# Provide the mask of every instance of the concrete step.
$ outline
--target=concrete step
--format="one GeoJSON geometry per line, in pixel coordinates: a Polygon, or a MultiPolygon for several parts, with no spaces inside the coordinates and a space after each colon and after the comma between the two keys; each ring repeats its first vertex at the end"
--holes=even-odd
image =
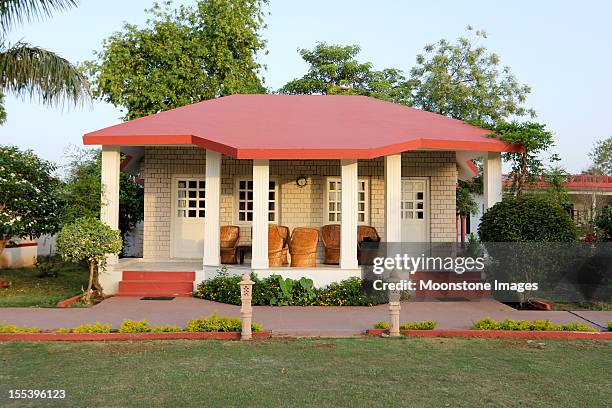
{"type": "Polygon", "coordinates": [[[136,281],[140,280],[147,281],[189,281],[193,282],[195,279],[195,272],[191,271],[148,271],[128,270],[122,271],[122,279],[126,281],[136,281]]]}

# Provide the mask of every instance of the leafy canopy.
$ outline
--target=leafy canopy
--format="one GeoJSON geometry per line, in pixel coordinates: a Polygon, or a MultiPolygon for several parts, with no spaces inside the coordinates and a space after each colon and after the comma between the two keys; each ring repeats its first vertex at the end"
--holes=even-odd
{"type": "Polygon", "coordinates": [[[460,37],[455,44],[443,38],[435,44],[426,45],[423,54],[417,55],[416,64],[411,70],[410,84],[413,89],[411,102],[413,106],[429,111],[469,122],[478,121],[494,122],[514,116],[535,115],[534,111],[523,106],[530,89],[527,85],[520,84],[507,66],[500,66],[500,59],[498,55],[490,52],[483,46],[478,44],[478,41],[487,37],[486,32],[467,27],[468,34],[475,33],[473,37],[460,37]]]}
{"type": "Polygon", "coordinates": [[[595,172],[606,175],[612,175],[612,136],[606,139],[602,140],[596,142],[594,147],[592,151],[589,156],[593,161],[594,168],[595,172]]]}
{"type": "Polygon", "coordinates": [[[56,239],[57,251],[61,254],[64,259],[75,262],[86,261],[91,264],[99,264],[102,266],[106,266],[106,258],[108,254],[118,254],[121,250],[122,246],[122,242],[118,231],[113,230],[108,226],[96,218],[88,217],[82,217],[69,224],[62,227],[61,231],[57,234],[56,239]]]}
{"type": "MultiPolygon", "coordinates": [[[[67,175],[63,191],[65,205],[63,209],[62,221],[64,224],[73,222],[78,218],[85,216],[99,218],[100,214],[101,180],[101,151],[97,149],[83,150],[79,149],[72,153],[70,162],[66,170],[67,175]]],[[[119,228],[123,238],[144,217],[144,190],[142,186],[136,183],[134,176],[121,171],[120,176],[119,228]]]]}
{"type": "Polygon", "coordinates": [[[125,24],[122,31],[111,36],[103,42],[102,50],[95,53],[96,60],[85,62],[84,67],[92,82],[94,95],[100,99],[125,109],[124,119],[129,120],[212,98],[238,93],[264,93],[265,89],[259,76],[261,66],[256,59],[256,54],[264,49],[265,44],[259,33],[264,27],[262,7],[268,0],[199,0],[192,6],[182,6],[176,9],[171,8],[172,2],[157,4],[147,11],[149,17],[146,27],[140,28],[131,24],[125,24]]]}
{"type": "Polygon", "coordinates": [[[302,49],[298,50],[301,56],[310,66],[308,71],[303,77],[292,80],[282,87],[278,92],[289,94],[335,94],[364,95],[397,103],[409,104],[409,86],[400,70],[393,68],[387,68],[380,71],[374,70],[370,62],[359,62],[356,58],[360,51],[360,47],[356,45],[341,46],[337,45],[329,45],[322,42],[317,44],[313,50],[302,49]]]}
{"type": "MultiPolygon", "coordinates": [[[[541,155],[554,146],[554,138],[552,132],[546,130],[546,125],[535,122],[516,122],[518,121],[507,122],[502,120],[495,123],[485,123],[480,125],[484,127],[493,130],[491,137],[498,137],[503,141],[509,144],[517,144],[523,147],[522,151],[516,152],[507,152],[502,155],[505,161],[510,162],[511,168],[509,175],[511,183],[510,191],[516,195],[520,195],[526,186],[532,184],[540,179],[541,175],[545,172],[545,165],[541,155]]],[[[557,155],[551,155],[551,161],[559,161],[557,155]]]]}
{"type": "MultiPolygon", "coordinates": [[[[4,92],[9,92],[20,97],[33,99],[38,97],[44,104],[53,106],[69,101],[77,104],[90,98],[90,91],[88,81],[80,71],[68,61],[55,53],[39,47],[33,46],[25,42],[19,41],[13,44],[7,43],[6,39],[8,32],[19,24],[37,19],[48,17],[55,11],[62,11],[72,7],[76,4],[76,0],[1,0],[0,5],[0,89],[4,92]]],[[[6,120],[6,113],[3,106],[3,95],[0,91],[0,124],[6,120]]]]}
{"type": "Polygon", "coordinates": [[[60,204],[59,188],[61,183],[52,175],[56,167],[51,163],[41,159],[30,150],[24,151],[12,146],[0,146],[0,240],[7,240],[14,236],[23,238],[28,237],[37,237],[44,234],[52,234],[59,230],[60,221],[57,215],[60,204]]]}

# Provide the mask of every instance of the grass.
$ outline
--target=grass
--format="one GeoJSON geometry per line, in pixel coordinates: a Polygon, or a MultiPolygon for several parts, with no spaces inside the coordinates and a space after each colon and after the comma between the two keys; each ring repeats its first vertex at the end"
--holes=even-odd
{"type": "MultiPolygon", "coordinates": [[[[457,339],[401,339],[355,338],[351,339],[313,339],[242,342],[203,341],[111,342],[80,343],[58,342],[0,342],[0,358],[2,362],[0,406],[10,388],[65,389],[69,396],[64,404],[74,406],[219,406],[228,407],[251,406],[279,407],[324,406],[412,406],[489,406],[504,407],[527,406],[549,407],[566,406],[606,406],[612,393],[612,371],[608,368],[612,357],[612,342],[457,339]]],[[[20,402],[14,406],[39,406],[40,401],[20,402]]]]}
{"type": "Polygon", "coordinates": [[[54,307],[58,301],[80,294],[82,287],[87,287],[87,271],[85,267],[78,264],[59,262],[57,267],[58,277],[39,277],[39,271],[36,267],[30,268],[4,269],[0,271],[0,280],[8,280],[12,285],[8,288],[0,288],[0,307],[54,307]]]}

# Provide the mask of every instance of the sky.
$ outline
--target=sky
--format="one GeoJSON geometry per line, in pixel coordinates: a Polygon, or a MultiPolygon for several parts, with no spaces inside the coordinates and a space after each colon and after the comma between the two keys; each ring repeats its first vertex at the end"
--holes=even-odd
{"type": "MultiPolygon", "coordinates": [[[[562,159],[561,163],[569,172],[578,172],[589,167],[588,153],[596,141],[612,136],[612,54],[610,50],[612,1],[516,1],[508,2],[476,1],[442,1],[384,0],[372,1],[350,0],[271,0],[267,10],[267,29],[261,34],[267,42],[267,54],[258,58],[268,68],[264,71],[265,85],[274,91],[290,80],[303,75],[308,68],[296,52],[300,48],[311,48],[319,41],[338,44],[358,44],[362,50],[358,60],[372,62],[376,69],[392,67],[408,72],[415,63],[415,58],[425,45],[443,38],[453,40],[465,33],[466,25],[486,30],[489,37],[480,43],[500,56],[502,65],[509,65],[518,80],[533,89],[526,103],[538,113],[537,120],[546,124],[555,135],[556,143],[554,150],[562,159]]],[[[0,127],[0,143],[32,149],[43,158],[62,164],[67,161],[67,148],[82,145],[82,134],[121,122],[121,109],[99,101],[80,108],[51,108],[43,106],[36,100],[24,100],[7,94],[5,107],[8,114],[7,122],[0,127]]],[[[121,29],[124,22],[143,25],[147,17],[144,10],[153,4],[152,0],[82,0],[77,8],[58,14],[47,20],[18,26],[10,35],[9,42],[21,40],[56,52],[75,63],[93,58],[93,51],[101,49],[102,40],[121,29]]],[[[175,4],[191,4],[190,0],[176,0],[175,4]]]]}

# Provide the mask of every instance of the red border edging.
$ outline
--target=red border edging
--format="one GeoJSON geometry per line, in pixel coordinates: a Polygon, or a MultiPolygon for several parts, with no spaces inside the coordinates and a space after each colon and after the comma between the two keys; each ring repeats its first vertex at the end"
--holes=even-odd
{"type": "MultiPolygon", "coordinates": [[[[184,339],[197,340],[211,339],[226,340],[240,340],[240,332],[170,332],[154,333],[148,332],[146,333],[0,333],[0,341],[95,341],[156,340],[184,339]]],[[[260,332],[253,332],[252,337],[255,339],[265,339],[271,337],[271,331],[262,331],[260,332]]]]}
{"type": "Polygon", "coordinates": [[[56,307],[61,308],[66,308],[78,302],[81,297],[81,295],[77,295],[60,301],[56,304],[56,307]]]}
{"type": "MultiPolygon", "coordinates": [[[[612,340],[612,332],[582,332],[560,331],[519,331],[497,330],[460,330],[439,329],[435,330],[401,330],[400,333],[407,336],[416,337],[460,337],[483,338],[504,338],[527,339],[579,339],[602,340],[612,340]]],[[[366,334],[373,335],[380,335],[389,332],[384,329],[369,329],[366,334]]]]}

